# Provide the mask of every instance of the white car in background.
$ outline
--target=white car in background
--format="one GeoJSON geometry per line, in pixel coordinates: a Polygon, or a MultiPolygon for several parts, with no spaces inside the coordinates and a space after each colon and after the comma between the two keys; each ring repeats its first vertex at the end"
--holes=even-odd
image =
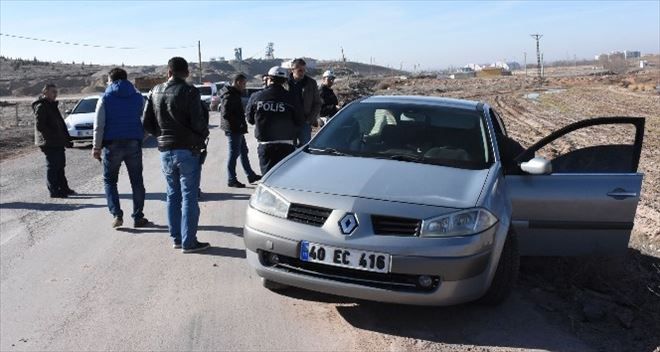
{"type": "Polygon", "coordinates": [[[74,142],[91,142],[93,139],[93,132],[95,113],[97,103],[101,96],[89,96],[82,99],[75,105],[73,109],[65,111],[67,115],[65,121],[69,135],[74,142]]]}
{"type": "Polygon", "coordinates": [[[212,101],[217,95],[217,89],[215,84],[207,83],[209,84],[195,84],[194,86],[199,90],[200,94],[201,101],[205,103],[208,109],[209,108],[210,109],[212,101]]]}
{"type": "MultiPolygon", "coordinates": [[[[64,111],[67,115],[65,121],[68,132],[73,142],[93,142],[93,131],[96,107],[100,96],[89,96],[84,98],[83,98],[75,105],[73,109],[64,111]]],[[[141,93],[145,102],[148,97],[148,93],[141,93]]]]}

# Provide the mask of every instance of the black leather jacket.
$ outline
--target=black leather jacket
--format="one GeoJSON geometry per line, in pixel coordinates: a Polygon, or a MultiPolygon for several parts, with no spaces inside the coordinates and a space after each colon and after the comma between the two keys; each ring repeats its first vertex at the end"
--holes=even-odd
{"type": "Polygon", "coordinates": [[[144,118],[144,127],[147,132],[157,137],[159,150],[187,149],[198,151],[204,148],[206,138],[209,134],[208,125],[208,114],[202,105],[198,89],[179,78],[173,78],[164,83],[156,86],[151,91],[145,107],[144,118]]]}
{"type": "Polygon", "coordinates": [[[321,85],[320,92],[321,104],[320,117],[332,117],[338,112],[337,105],[339,104],[338,99],[333,90],[325,85],[321,85]]]}
{"type": "Polygon", "coordinates": [[[70,137],[64,120],[58,108],[58,101],[51,102],[41,97],[40,99],[32,103],[32,106],[36,121],[34,130],[35,134],[35,145],[42,147],[64,147],[71,146],[70,137]]]}
{"type": "Polygon", "coordinates": [[[251,96],[247,106],[247,121],[251,124],[256,124],[255,133],[256,139],[261,142],[276,141],[292,141],[297,137],[298,131],[305,119],[299,104],[296,104],[293,96],[280,85],[274,84],[259,92],[255,93],[251,96]]]}

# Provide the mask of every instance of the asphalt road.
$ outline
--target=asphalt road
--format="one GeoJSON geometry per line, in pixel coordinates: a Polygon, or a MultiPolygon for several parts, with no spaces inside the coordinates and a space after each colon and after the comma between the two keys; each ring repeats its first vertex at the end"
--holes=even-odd
{"type": "MultiPolygon", "coordinates": [[[[89,148],[67,149],[67,174],[70,184],[81,195],[65,200],[48,198],[45,183],[44,157],[38,150],[0,163],[0,351],[66,350],[335,350],[441,350],[445,351],[514,350],[590,350],[589,346],[561,326],[554,325],[532,304],[516,293],[503,305],[493,308],[472,305],[444,308],[412,307],[363,302],[294,289],[278,294],[264,289],[246,262],[242,234],[245,206],[254,187],[241,190],[226,188],[226,140],[218,127],[212,129],[209,158],[203,170],[202,185],[205,196],[201,209],[199,239],[212,243],[212,250],[197,254],[185,254],[173,249],[166,229],[165,184],[161,174],[157,149],[149,144],[144,153],[144,175],[147,194],[145,215],[156,224],[152,228],[136,230],[129,227],[114,230],[105,204],[100,164],[91,158],[89,148]]],[[[122,170],[119,186],[124,213],[131,214],[130,187],[126,171],[122,170]]],[[[255,140],[249,134],[253,167],[257,167],[255,140]]],[[[239,177],[246,180],[239,165],[239,177]]],[[[219,122],[214,113],[212,123],[219,122]]]]}

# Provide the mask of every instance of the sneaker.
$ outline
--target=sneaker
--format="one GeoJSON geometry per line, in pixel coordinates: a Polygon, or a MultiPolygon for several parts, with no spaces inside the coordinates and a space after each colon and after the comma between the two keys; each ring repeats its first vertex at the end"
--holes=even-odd
{"type": "Polygon", "coordinates": [[[135,218],[133,227],[135,228],[144,227],[150,224],[149,220],[143,217],[142,218],[136,219],[135,218]]]}
{"type": "Polygon", "coordinates": [[[235,181],[231,181],[227,183],[228,187],[239,188],[244,188],[246,187],[245,184],[242,183],[236,180],[235,181]]]}
{"type": "Polygon", "coordinates": [[[50,198],[68,198],[68,195],[65,193],[51,193],[50,196],[50,198]]]}
{"type": "Polygon", "coordinates": [[[116,216],[113,221],[112,223],[112,227],[115,228],[121,227],[123,225],[123,221],[122,217],[118,217],[116,216]]]}
{"type": "Polygon", "coordinates": [[[172,246],[175,249],[181,249],[182,247],[181,243],[179,242],[174,242],[172,246]]]}
{"type": "Polygon", "coordinates": [[[252,176],[248,176],[248,182],[252,184],[253,183],[257,182],[257,181],[261,180],[262,176],[256,174],[252,176]]]}
{"type": "Polygon", "coordinates": [[[182,249],[182,253],[192,253],[202,251],[211,247],[209,243],[201,242],[196,242],[194,246],[190,248],[185,249],[182,249]]]}

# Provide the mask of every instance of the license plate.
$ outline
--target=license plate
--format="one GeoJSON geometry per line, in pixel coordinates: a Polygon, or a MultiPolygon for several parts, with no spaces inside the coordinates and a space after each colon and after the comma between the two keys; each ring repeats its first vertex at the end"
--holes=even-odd
{"type": "Polygon", "coordinates": [[[382,273],[388,273],[390,266],[390,255],[381,253],[351,249],[341,248],[314,243],[306,241],[301,241],[300,260],[308,262],[320,263],[328,265],[366,271],[382,273]]]}

